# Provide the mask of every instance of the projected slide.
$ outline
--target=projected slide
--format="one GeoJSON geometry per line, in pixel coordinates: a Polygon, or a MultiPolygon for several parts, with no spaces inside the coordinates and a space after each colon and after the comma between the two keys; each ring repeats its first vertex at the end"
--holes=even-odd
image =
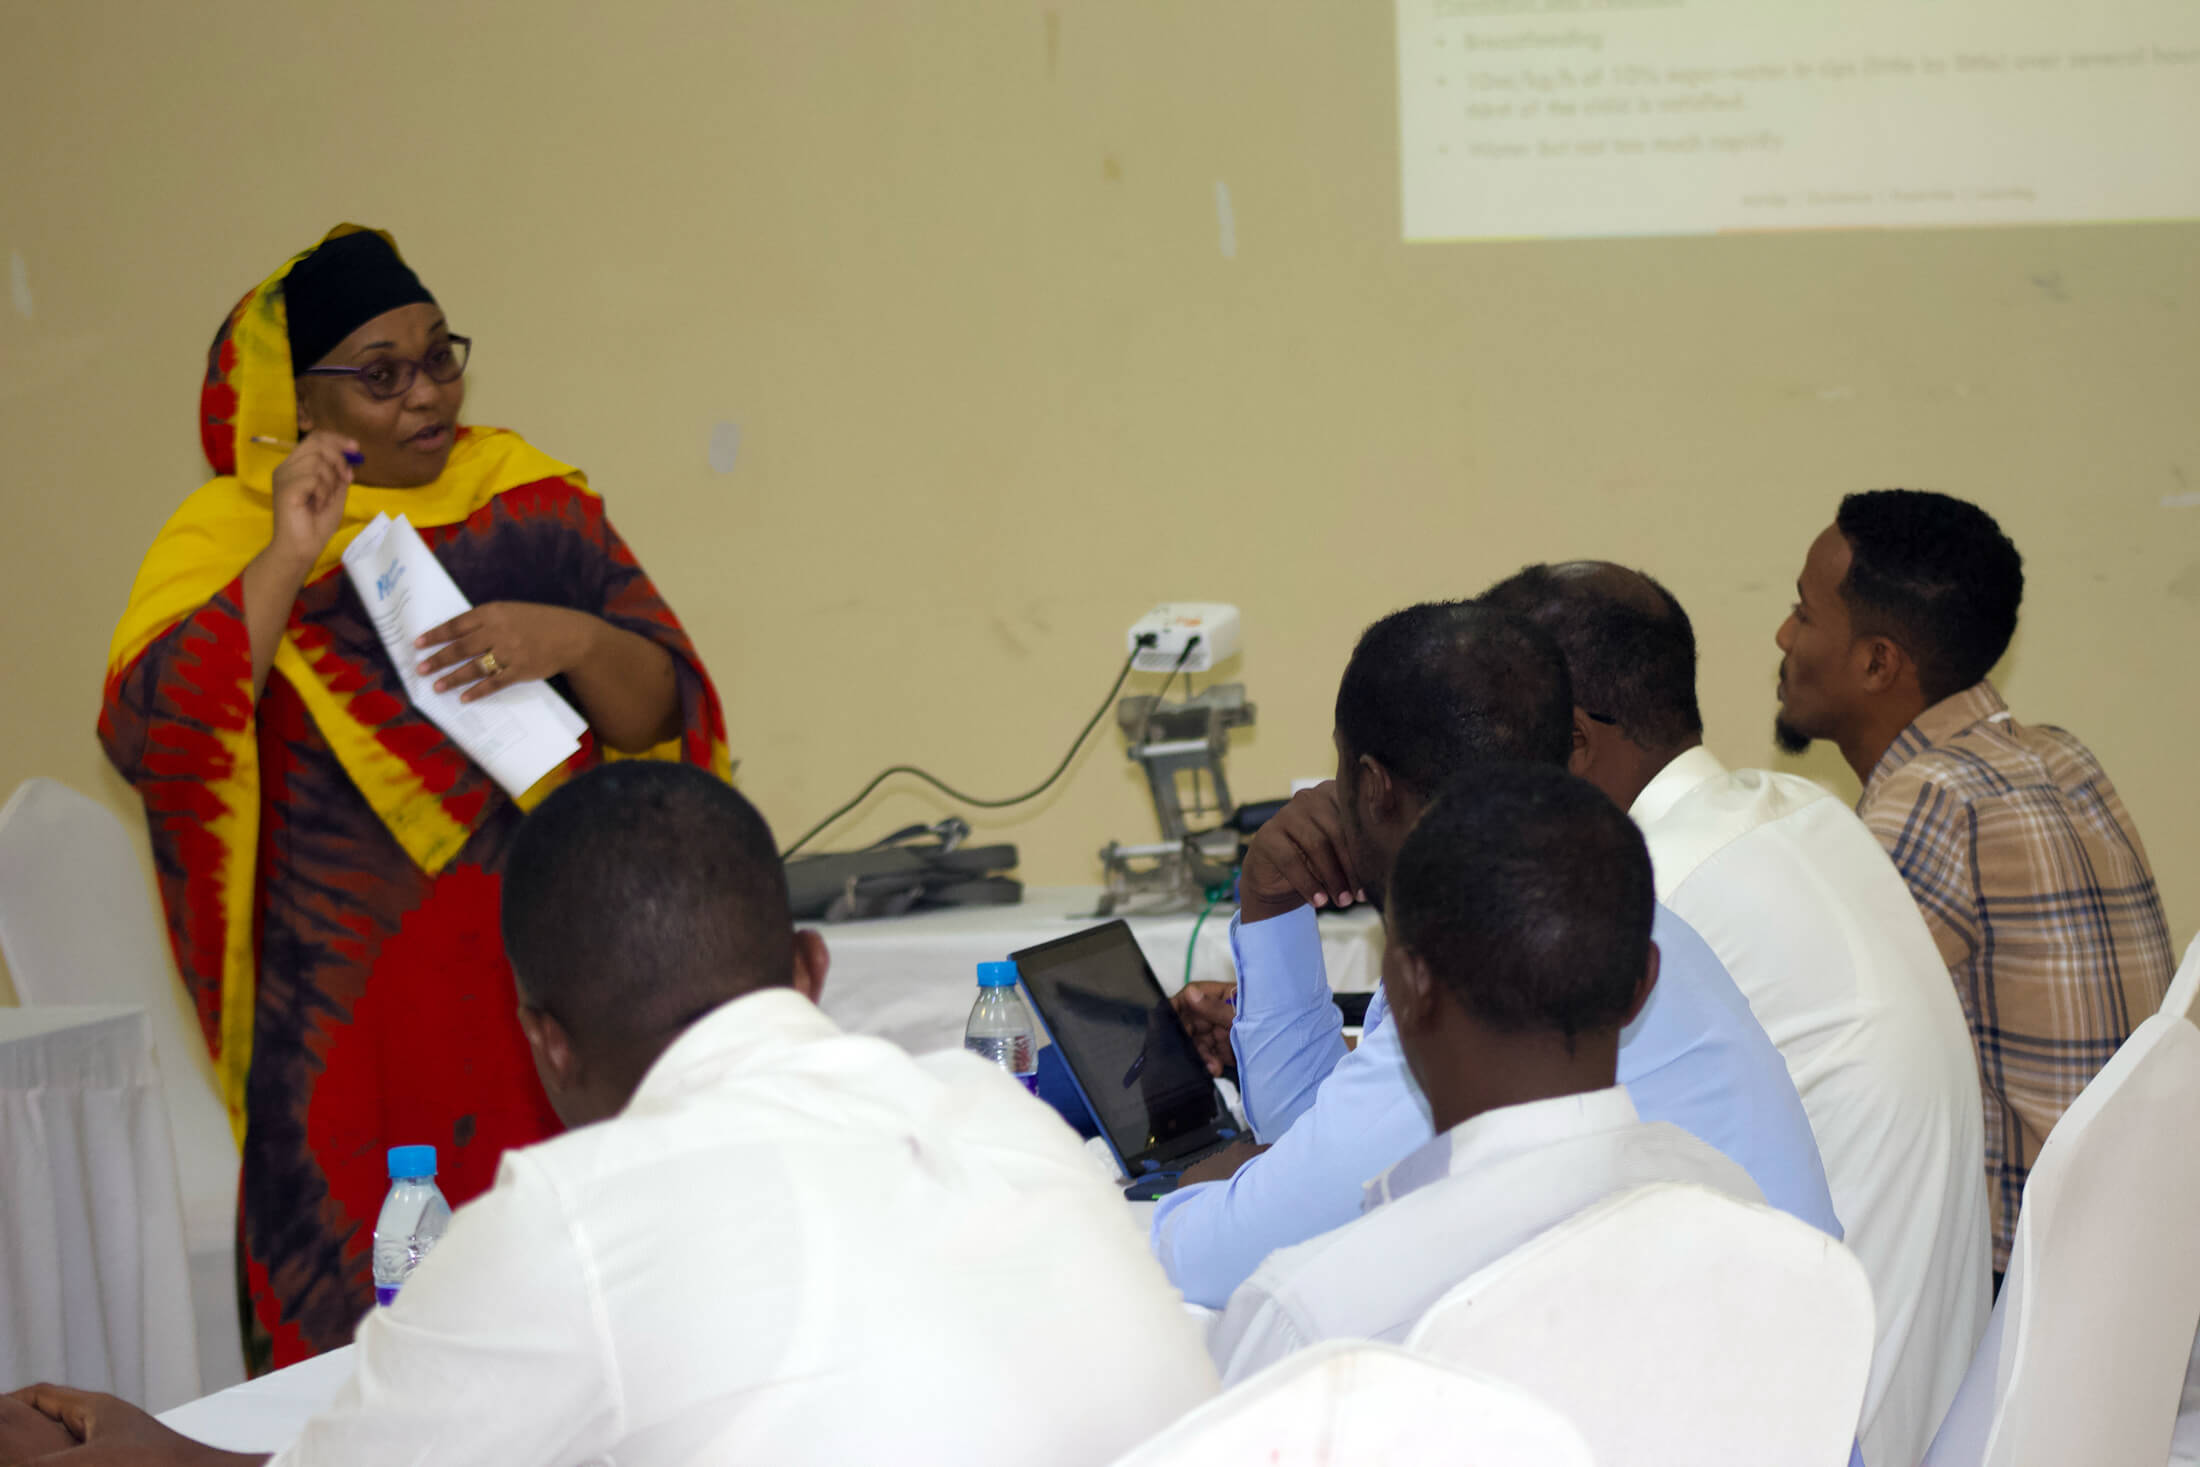
{"type": "Polygon", "coordinates": [[[1592,236],[2154,220],[2200,216],[2200,0],[1396,0],[1404,231],[1407,240],[1592,236]]]}

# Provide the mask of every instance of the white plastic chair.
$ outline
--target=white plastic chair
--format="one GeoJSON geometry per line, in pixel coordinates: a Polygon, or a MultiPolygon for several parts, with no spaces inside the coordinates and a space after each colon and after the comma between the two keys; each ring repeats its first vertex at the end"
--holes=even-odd
{"type": "Polygon", "coordinates": [[[1118,1460],[1114,1467],[1393,1467],[1590,1467],[1595,1460],[1579,1432],[1551,1407],[1511,1384],[1446,1366],[1391,1345],[1332,1340],[1297,1353],[1248,1378],[1118,1460]]]}
{"type": "Polygon", "coordinates": [[[2200,1023],[2200,1017],[2194,1014],[2195,999],[2200,999],[2200,936],[2196,936],[2186,951],[2182,962],[2166,994],[2159,1012],[2200,1023]]]}
{"type": "MultiPolygon", "coordinates": [[[[2171,1467],[2200,1461],[2200,1332],[2196,1332],[2188,1364],[2178,1419],[2173,1436],[2171,1467]]],[[[2159,1012],[2200,1024],[2200,1014],[2194,1013],[2195,1001],[2200,999],[2200,934],[2196,936],[2186,951],[2159,1012]]]]}
{"type": "Polygon", "coordinates": [[[126,1004],[145,1011],[166,1098],[182,1197],[202,1385],[209,1392],[244,1380],[235,1279],[235,1259],[239,1156],[225,1110],[215,1091],[210,1057],[174,967],[165,931],[127,831],[104,806],[56,781],[36,777],[20,786],[0,811],[0,949],[24,1005],[126,1004]]]}
{"type": "MultiPolygon", "coordinates": [[[[2200,1461],[2200,1332],[2196,1332],[2187,1369],[2179,1414],[2173,1437],[2171,1467],[2200,1461]]],[[[2194,1013],[2195,1000],[2200,998],[2200,934],[2196,936],[2186,951],[2159,1012],[2200,1024],[2200,1016],[2194,1013]]]]}
{"type": "Polygon", "coordinates": [[[2192,1242],[2200,1201],[2200,1029],[2174,1013],[2148,1017],[2066,1111],[2049,1135],[2027,1180],[2003,1291],[1966,1379],[1926,1458],[1933,1467],[2161,1467],[2169,1451],[2196,1327],[2200,1327],[2200,1250],[2192,1242]]]}
{"type": "Polygon", "coordinates": [[[1456,1286],[1418,1324],[1406,1344],[1439,1360],[1516,1383],[1573,1420],[1605,1467],[1839,1467],[1850,1459],[1876,1334],[1869,1282],[1848,1249],[1797,1219],[1698,1186],[1658,1183],[1610,1198],[1555,1227],[1456,1286]]]}

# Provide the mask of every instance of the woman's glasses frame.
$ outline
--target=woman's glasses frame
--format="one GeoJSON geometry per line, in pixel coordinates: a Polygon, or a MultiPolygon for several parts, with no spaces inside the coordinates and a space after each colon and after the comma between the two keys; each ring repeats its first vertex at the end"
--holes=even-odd
{"type": "Polygon", "coordinates": [[[382,357],[363,366],[313,366],[298,372],[300,376],[338,376],[351,378],[374,400],[385,401],[401,397],[411,390],[422,372],[435,382],[445,384],[457,381],[463,374],[470,358],[471,338],[453,333],[430,349],[431,355],[444,345],[452,349],[451,365],[440,369],[431,366],[428,360],[397,357],[382,357]],[[379,386],[367,374],[394,368],[397,376],[379,386]]]}

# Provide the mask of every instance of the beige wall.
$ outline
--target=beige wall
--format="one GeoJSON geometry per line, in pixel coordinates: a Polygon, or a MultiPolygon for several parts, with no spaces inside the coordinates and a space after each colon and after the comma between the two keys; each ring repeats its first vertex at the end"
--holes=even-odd
{"type": "MultiPolygon", "coordinates": [[[[585,466],[701,647],[726,698],[744,786],[789,837],[887,763],[911,759],[988,792],[1043,774],[1114,674],[1123,626],[1159,598],[1231,599],[1244,609],[1247,680],[1263,721],[1232,757],[1241,797],[1324,771],[1333,680],[1360,625],[1409,599],[1466,593],[1530,558],[1609,555],[1654,569],[1697,617],[1711,742],[1729,761],[1767,761],[1774,633],[1805,546],[1846,489],[1898,483],[1946,488],[1990,506],[2029,555],[2032,594],[2004,685],[2023,717],[2071,725],[2100,751],[2147,833],[2180,940],[2200,921],[2200,833],[2189,740],[2200,715],[2200,508],[2164,504],[2200,491],[2200,227],[2149,227],[1411,247],[1400,242],[1391,7],[1373,0],[1012,4],[290,4],[0,0],[0,252],[20,256],[28,299],[0,300],[7,673],[0,784],[50,773],[134,810],[92,738],[104,646],[141,552],[170,506],[202,478],[192,426],[199,355],[227,305],[283,257],[345,217],[390,227],[477,348],[471,410],[585,466]],[[731,472],[708,465],[716,423],[741,433],[731,472]],[[1216,185],[1231,199],[1236,256],[1222,252],[1216,185]]],[[[1151,814],[1110,728],[1053,799],[991,829],[1022,843],[1032,880],[1092,880],[1106,838],[1150,839],[1151,814]]],[[[895,793],[840,833],[854,837],[939,811],[920,793],[895,793]]],[[[1804,766],[1853,793],[1846,771],[1822,756],[1804,766]]]]}

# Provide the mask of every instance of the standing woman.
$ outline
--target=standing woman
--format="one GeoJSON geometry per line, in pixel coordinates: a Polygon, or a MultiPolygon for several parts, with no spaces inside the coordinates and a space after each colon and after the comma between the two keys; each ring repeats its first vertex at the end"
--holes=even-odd
{"type": "Polygon", "coordinates": [[[148,552],[111,648],[99,734],[110,759],[142,795],[175,955],[209,1041],[242,1151],[242,1257],[255,1320],[279,1366],[346,1342],[371,1300],[371,1238],[392,1144],[434,1143],[442,1187],[455,1206],[490,1185],[501,1153],[559,1129],[534,1076],[498,931],[499,872],[523,807],[612,751],[675,758],[727,773],[721,708],[694,648],[578,473],[509,432],[459,424],[468,348],[385,234],[344,224],[247,295],[216,334],[201,399],[201,438],[216,478],[185,500],[148,552]],[[347,543],[379,511],[408,518],[475,608],[426,637],[412,656],[469,699],[527,679],[550,679],[591,725],[580,752],[516,803],[411,703],[339,559],[347,543]]]}

